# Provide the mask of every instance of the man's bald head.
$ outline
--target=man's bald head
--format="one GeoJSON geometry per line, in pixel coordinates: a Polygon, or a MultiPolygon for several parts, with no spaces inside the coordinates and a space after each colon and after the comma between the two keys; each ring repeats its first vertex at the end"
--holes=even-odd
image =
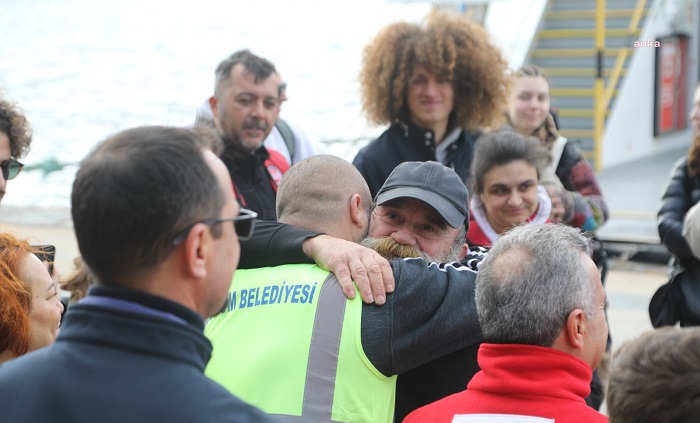
{"type": "Polygon", "coordinates": [[[348,214],[348,208],[352,196],[357,193],[360,197],[365,211],[369,216],[371,203],[371,195],[368,187],[363,177],[353,165],[345,160],[331,155],[316,155],[307,158],[293,165],[283,176],[277,195],[277,215],[280,222],[300,226],[319,231],[328,232],[340,224],[340,217],[348,214]]]}

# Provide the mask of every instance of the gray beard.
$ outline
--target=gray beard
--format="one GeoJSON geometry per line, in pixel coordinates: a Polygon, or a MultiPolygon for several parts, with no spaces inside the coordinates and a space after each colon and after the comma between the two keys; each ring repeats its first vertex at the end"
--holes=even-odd
{"type": "Polygon", "coordinates": [[[366,237],[361,241],[361,245],[370,248],[374,250],[387,259],[418,258],[423,258],[427,263],[434,262],[440,263],[447,262],[459,261],[458,252],[453,249],[446,253],[439,256],[432,256],[411,246],[407,245],[399,244],[390,237],[384,237],[376,238],[366,237]]]}

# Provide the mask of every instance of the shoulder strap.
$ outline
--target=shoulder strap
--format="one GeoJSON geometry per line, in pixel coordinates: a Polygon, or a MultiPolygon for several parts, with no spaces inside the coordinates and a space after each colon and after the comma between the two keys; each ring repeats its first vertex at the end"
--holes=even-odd
{"type": "Polygon", "coordinates": [[[554,170],[556,170],[558,166],[567,141],[566,137],[559,136],[555,141],[553,145],[551,150],[552,164],[554,170]]]}
{"type": "Polygon", "coordinates": [[[281,118],[276,121],[275,126],[279,131],[286,145],[289,152],[290,161],[293,161],[293,159],[295,148],[295,142],[294,135],[289,125],[281,118]]]}
{"type": "Polygon", "coordinates": [[[270,178],[270,182],[275,193],[276,193],[281,182],[282,176],[289,168],[289,165],[283,155],[274,149],[267,149],[269,157],[264,163],[264,165],[270,178]]]}

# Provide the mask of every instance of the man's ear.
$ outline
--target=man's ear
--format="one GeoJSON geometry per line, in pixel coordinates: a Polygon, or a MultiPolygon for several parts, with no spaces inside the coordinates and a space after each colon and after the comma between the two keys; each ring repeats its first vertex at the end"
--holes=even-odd
{"type": "Polygon", "coordinates": [[[360,195],[358,194],[353,194],[350,200],[350,215],[352,223],[358,228],[363,229],[366,221],[368,221],[362,217],[366,214],[365,208],[360,195]]]}
{"type": "Polygon", "coordinates": [[[584,346],[584,335],[587,329],[586,326],[587,321],[586,320],[585,313],[580,309],[576,309],[571,312],[567,318],[565,332],[566,330],[566,341],[569,343],[570,347],[579,350],[583,350],[584,346]]]}
{"type": "Polygon", "coordinates": [[[215,96],[211,96],[209,99],[209,104],[212,111],[214,121],[216,121],[218,116],[218,100],[215,96]]]}
{"type": "Polygon", "coordinates": [[[459,254],[458,252],[460,261],[461,260],[467,255],[469,251],[469,247],[467,243],[466,242],[460,247],[459,254]]]}
{"type": "Polygon", "coordinates": [[[207,275],[207,262],[209,259],[211,244],[211,236],[205,224],[198,223],[193,226],[181,247],[185,248],[185,266],[188,274],[197,279],[204,279],[207,275]]]}

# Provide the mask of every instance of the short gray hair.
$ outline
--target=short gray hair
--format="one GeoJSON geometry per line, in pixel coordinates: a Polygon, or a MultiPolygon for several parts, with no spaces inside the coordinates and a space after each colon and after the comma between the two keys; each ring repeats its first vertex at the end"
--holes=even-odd
{"type": "Polygon", "coordinates": [[[476,306],[484,337],[487,342],[523,344],[551,347],[572,310],[582,309],[588,318],[595,315],[595,291],[581,254],[591,257],[590,239],[578,229],[564,225],[546,224],[519,226],[509,231],[495,242],[481,266],[476,285],[476,306]]]}

